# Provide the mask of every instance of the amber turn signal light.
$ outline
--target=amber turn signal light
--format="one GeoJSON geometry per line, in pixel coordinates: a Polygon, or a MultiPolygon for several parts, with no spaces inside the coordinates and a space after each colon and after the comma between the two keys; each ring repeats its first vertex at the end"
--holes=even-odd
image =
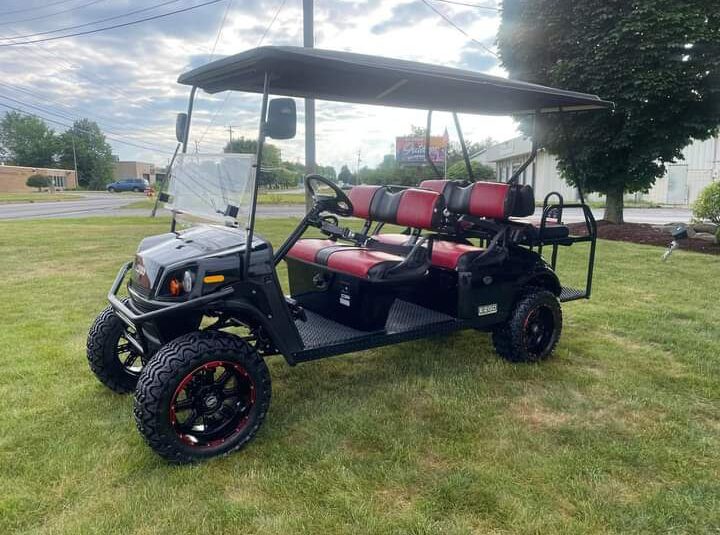
{"type": "Polygon", "coordinates": [[[224,275],[208,275],[203,278],[203,283],[207,284],[211,284],[223,282],[225,279],[224,275]]]}
{"type": "Polygon", "coordinates": [[[172,278],[169,282],[169,292],[171,296],[176,297],[180,295],[181,293],[182,288],[182,284],[178,279],[174,278],[172,278]]]}

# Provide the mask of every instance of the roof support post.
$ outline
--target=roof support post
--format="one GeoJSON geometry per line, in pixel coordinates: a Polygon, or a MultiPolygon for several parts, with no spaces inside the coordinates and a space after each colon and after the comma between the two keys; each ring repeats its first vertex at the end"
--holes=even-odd
{"type": "Polygon", "coordinates": [[[264,143],[265,139],[269,89],[269,81],[270,75],[268,71],[264,72],[264,79],[263,92],[259,125],[258,130],[258,137],[255,168],[255,175],[250,214],[246,230],[245,252],[243,266],[244,279],[248,279],[252,248],[253,234],[255,221],[259,183],[259,176],[261,172],[262,158],[264,143]]]}
{"type": "Polygon", "coordinates": [[[432,160],[430,156],[430,136],[432,121],[432,110],[428,110],[426,127],[425,138],[425,158],[435,173],[438,178],[444,178],[443,175],[436,166],[432,160]]]}
{"type": "Polygon", "coordinates": [[[182,149],[182,153],[184,154],[187,152],[187,148],[189,137],[190,127],[197,88],[197,86],[193,86],[190,94],[187,113],[187,117],[185,129],[184,138],[182,149]]]}
{"type": "MultiPolygon", "coordinates": [[[[194,102],[197,90],[197,86],[193,85],[190,93],[187,111],[187,116],[184,135],[182,145],[182,154],[186,154],[192,117],[194,102]]],[[[172,212],[171,227],[171,232],[175,232],[177,224],[176,215],[175,211],[172,212]]],[[[169,174],[177,154],[177,146],[171,162],[168,168],[168,174],[165,181],[169,180],[169,174]]],[[[157,206],[157,201],[153,210],[153,217],[157,206]]]]}
{"type": "Polygon", "coordinates": [[[559,120],[565,143],[567,147],[570,164],[572,171],[575,176],[576,185],[581,203],[585,205],[584,193],[582,187],[582,180],[576,160],[574,149],[570,141],[565,120],[565,112],[561,106],[559,109],[559,120]]]}
{"type": "MultiPolygon", "coordinates": [[[[468,177],[473,183],[475,180],[472,168],[471,163],[462,131],[457,113],[453,111],[453,117],[456,129],[459,139],[461,146],[463,157],[468,175],[468,177]]],[[[446,161],[447,159],[447,153],[446,155],[446,161]]]]}
{"type": "MultiPolygon", "coordinates": [[[[315,117],[315,100],[311,98],[305,98],[304,102],[305,110],[305,171],[306,175],[315,173],[317,165],[316,160],[315,126],[316,122],[315,117]]],[[[314,48],[314,0],[303,0],[303,47],[308,48],[314,48]]],[[[306,191],[305,199],[306,207],[306,212],[310,212],[313,202],[309,192],[310,191],[306,191]]]]}

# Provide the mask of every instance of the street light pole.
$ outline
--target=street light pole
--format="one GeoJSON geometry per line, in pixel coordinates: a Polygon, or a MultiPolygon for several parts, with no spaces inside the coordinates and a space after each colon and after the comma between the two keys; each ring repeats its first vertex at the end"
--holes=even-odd
{"type": "MultiPolygon", "coordinates": [[[[315,100],[307,98],[305,100],[305,170],[306,174],[310,174],[315,173],[316,169],[315,123],[315,100]]],[[[313,0],[303,0],[303,46],[307,48],[314,48],[314,43],[313,0]]],[[[306,190],[306,209],[308,213],[312,205],[312,199],[306,190]]]]}

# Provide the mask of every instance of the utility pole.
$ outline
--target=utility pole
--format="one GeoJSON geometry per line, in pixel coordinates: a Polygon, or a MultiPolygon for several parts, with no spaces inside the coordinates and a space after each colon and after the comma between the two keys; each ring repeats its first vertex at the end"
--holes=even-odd
{"type": "Polygon", "coordinates": [[[356,176],[355,179],[356,185],[360,185],[360,178],[359,173],[360,169],[361,157],[361,148],[359,148],[357,154],[356,176]]]}
{"type": "Polygon", "coordinates": [[[72,146],[73,150],[74,166],[75,177],[76,187],[79,186],[79,180],[77,166],[76,148],[75,145],[75,138],[74,134],[71,134],[72,146]]]}
{"type": "MultiPolygon", "coordinates": [[[[310,174],[315,173],[316,169],[315,125],[315,100],[306,98],[305,101],[305,170],[306,174],[310,174]]],[[[314,27],[313,0],[303,0],[303,46],[307,48],[314,48],[314,27]]],[[[306,190],[306,211],[310,210],[312,203],[309,193],[306,190]]]]}

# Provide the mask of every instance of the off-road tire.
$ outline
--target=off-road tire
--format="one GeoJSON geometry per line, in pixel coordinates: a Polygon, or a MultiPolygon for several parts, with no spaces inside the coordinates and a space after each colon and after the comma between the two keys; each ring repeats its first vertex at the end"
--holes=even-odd
{"type": "MultiPolygon", "coordinates": [[[[134,391],[140,374],[130,372],[119,359],[116,350],[121,337],[125,329],[125,324],[115,313],[110,305],[98,315],[90,329],[87,340],[87,357],[90,369],[103,384],[117,393],[123,394],[134,391]]],[[[140,355],[136,359],[141,360],[140,355]]]]}
{"type": "Polygon", "coordinates": [[[538,362],[548,358],[552,353],[559,340],[562,328],[562,312],[560,304],[556,296],[550,291],[540,288],[530,288],[521,297],[515,305],[508,320],[493,330],[492,339],[494,347],[499,356],[508,361],[516,363],[529,363],[538,362]],[[528,322],[540,310],[544,310],[540,313],[552,320],[552,328],[548,337],[535,348],[529,339],[528,322]]]}
{"type": "Polygon", "coordinates": [[[175,463],[186,463],[195,462],[237,451],[253,439],[265,419],[271,400],[271,378],[266,364],[254,348],[237,336],[219,331],[196,331],[179,337],[162,347],[143,370],[137,385],[135,396],[134,415],[138,429],[150,447],[163,458],[175,463]],[[255,388],[254,404],[249,413],[248,420],[241,432],[219,445],[199,448],[185,443],[173,427],[170,405],[177,388],[186,377],[205,364],[218,360],[240,364],[252,378],[255,388]]]}

